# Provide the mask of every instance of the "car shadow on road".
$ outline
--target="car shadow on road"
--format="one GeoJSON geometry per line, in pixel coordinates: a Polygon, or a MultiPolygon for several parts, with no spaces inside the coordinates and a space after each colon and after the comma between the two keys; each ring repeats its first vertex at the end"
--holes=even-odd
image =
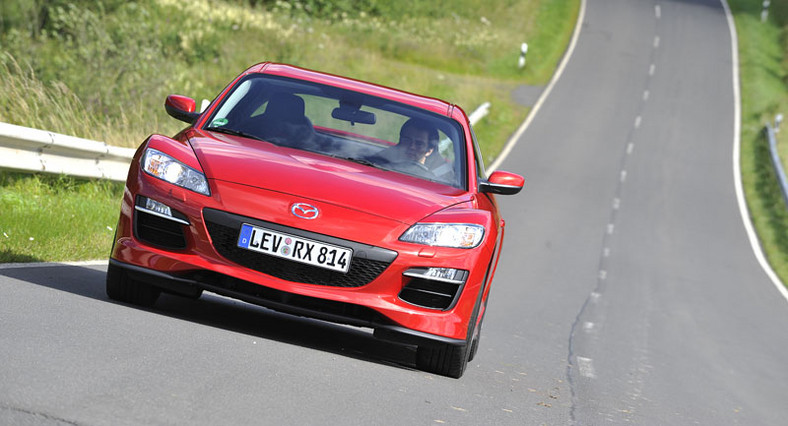
{"type": "Polygon", "coordinates": [[[14,265],[0,265],[0,275],[16,280],[122,306],[133,307],[141,311],[174,318],[256,337],[310,348],[356,359],[411,370],[415,370],[415,347],[392,343],[375,339],[369,330],[285,314],[255,305],[206,292],[198,299],[190,299],[164,293],[151,309],[116,302],[108,298],[105,291],[106,265],[92,265],[88,266],[61,264],[43,264],[14,265]]]}
{"type": "Polygon", "coordinates": [[[172,295],[163,294],[152,311],[214,327],[221,328],[261,338],[310,348],[362,360],[412,369],[415,368],[415,348],[379,340],[373,337],[370,330],[286,314],[244,302],[205,292],[199,299],[194,300],[172,295]]]}

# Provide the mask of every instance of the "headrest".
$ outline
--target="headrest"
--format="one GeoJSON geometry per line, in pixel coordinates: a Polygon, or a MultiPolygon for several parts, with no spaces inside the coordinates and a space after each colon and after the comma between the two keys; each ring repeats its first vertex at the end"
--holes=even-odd
{"type": "Polygon", "coordinates": [[[287,121],[291,121],[303,118],[305,113],[305,107],[304,100],[300,97],[290,93],[279,92],[272,95],[266,108],[265,114],[269,116],[274,117],[287,121]]]}

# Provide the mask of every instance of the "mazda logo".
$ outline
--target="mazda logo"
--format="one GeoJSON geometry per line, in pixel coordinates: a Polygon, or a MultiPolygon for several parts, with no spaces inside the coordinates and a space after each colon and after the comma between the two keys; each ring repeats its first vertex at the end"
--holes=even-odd
{"type": "Polygon", "coordinates": [[[291,213],[297,217],[304,219],[311,220],[315,219],[319,216],[319,212],[318,208],[306,203],[294,203],[291,208],[291,213]]]}

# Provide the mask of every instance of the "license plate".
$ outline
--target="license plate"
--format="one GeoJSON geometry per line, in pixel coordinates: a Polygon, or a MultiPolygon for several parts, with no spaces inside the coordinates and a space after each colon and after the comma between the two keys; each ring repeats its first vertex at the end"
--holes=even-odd
{"type": "Polygon", "coordinates": [[[243,223],[237,245],[242,248],[271,255],[277,257],[291,260],[345,273],[349,270],[350,263],[353,251],[350,249],[276,231],[243,223]]]}

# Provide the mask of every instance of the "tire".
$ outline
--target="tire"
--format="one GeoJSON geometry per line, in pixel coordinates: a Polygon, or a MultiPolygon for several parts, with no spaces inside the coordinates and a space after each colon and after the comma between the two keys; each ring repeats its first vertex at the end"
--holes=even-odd
{"type": "Polygon", "coordinates": [[[477,326],[477,330],[476,334],[471,343],[471,346],[469,351],[468,362],[471,362],[475,357],[478,351],[478,347],[480,342],[481,333],[481,329],[484,318],[483,315],[477,326]]]}
{"type": "Polygon", "coordinates": [[[477,352],[480,338],[480,332],[473,340],[472,344],[471,345],[468,357],[468,362],[471,362],[474,358],[477,352]]]}
{"type": "Polygon", "coordinates": [[[106,292],[109,298],[118,301],[148,307],[153,305],[157,300],[161,293],[160,289],[145,283],[134,280],[121,268],[110,263],[108,267],[106,279],[106,292]]]}
{"type": "Polygon", "coordinates": [[[417,349],[417,367],[422,370],[437,374],[454,378],[460,378],[463,374],[467,365],[467,361],[468,349],[467,345],[458,346],[452,345],[439,345],[437,346],[419,346],[417,349]]]}

